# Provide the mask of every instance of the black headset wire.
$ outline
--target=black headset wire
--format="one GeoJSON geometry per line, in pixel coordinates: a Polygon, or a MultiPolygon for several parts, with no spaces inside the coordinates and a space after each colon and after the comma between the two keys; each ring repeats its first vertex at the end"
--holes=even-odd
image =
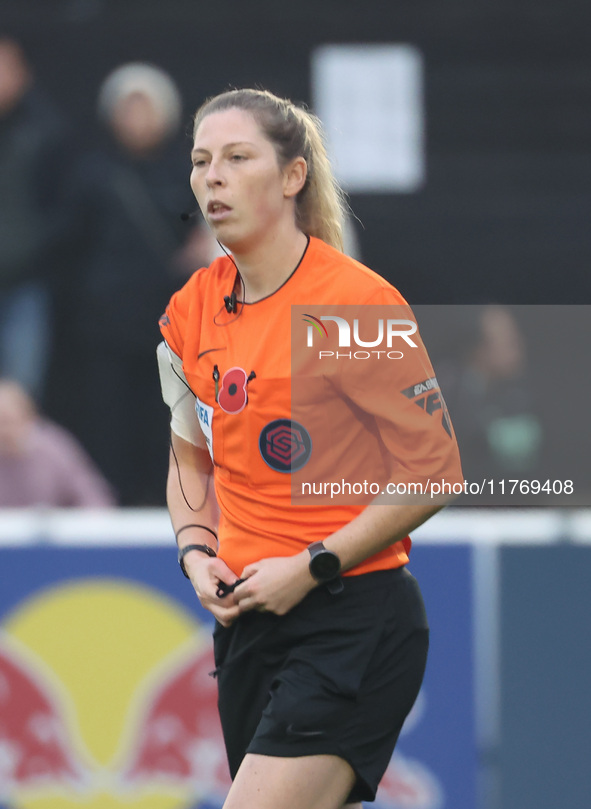
{"type": "MultiPolygon", "coordinates": [[[[195,508],[190,504],[185,492],[182,482],[179,462],[175,451],[171,435],[169,440],[170,442],[170,448],[175,462],[180,491],[187,506],[192,512],[197,513],[203,509],[207,501],[212,476],[210,472],[207,476],[207,481],[203,499],[199,507],[195,508]]],[[[194,396],[193,392],[184,378],[178,374],[171,362],[171,367],[173,372],[177,377],[185,386],[190,393],[194,396]]]]}
{"type": "MultiPolygon", "coordinates": [[[[187,506],[192,512],[197,513],[203,509],[207,500],[212,475],[208,474],[206,488],[202,502],[197,509],[191,506],[185,492],[182,482],[179,462],[174,448],[171,435],[170,440],[170,448],[175,462],[180,491],[187,506]]],[[[235,317],[223,323],[218,323],[217,318],[226,306],[225,302],[212,319],[215,325],[225,327],[236,321],[242,313],[244,306],[244,301],[242,299],[240,309],[235,317]]],[[[222,243],[218,241],[219,246],[235,267],[242,289],[242,297],[244,300],[245,294],[245,286],[240,272],[232,255],[226,249],[222,243]]],[[[185,379],[179,375],[171,362],[171,367],[174,373],[192,395],[195,395],[185,379]]],[[[234,286],[237,284],[235,278],[234,286]]]]}

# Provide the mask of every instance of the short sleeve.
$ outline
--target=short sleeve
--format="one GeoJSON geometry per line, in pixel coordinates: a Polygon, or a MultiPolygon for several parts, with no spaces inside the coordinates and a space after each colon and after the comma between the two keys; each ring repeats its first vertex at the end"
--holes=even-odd
{"type": "Polygon", "coordinates": [[[202,270],[195,273],[183,287],[174,294],[159,321],[159,326],[163,337],[167,344],[178,357],[183,357],[187,326],[191,309],[199,299],[199,281],[202,270]]]}
{"type": "Polygon", "coordinates": [[[338,382],[342,394],[354,404],[357,413],[367,421],[370,432],[373,421],[390,460],[391,479],[396,482],[427,486],[427,483],[440,483],[443,479],[453,483],[462,479],[458,448],[450,417],[436,376],[422,341],[413,334],[417,348],[401,351],[404,356],[399,359],[379,359],[367,365],[351,363],[345,372],[339,375],[338,382]]]}
{"type": "MultiPolygon", "coordinates": [[[[417,329],[409,338],[400,337],[393,351],[365,364],[361,362],[350,362],[339,378],[342,393],[373,421],[390,461],[390,479],[395,483],[399,483],[401,492],[417,493],[438,492],[443,481],[453,484],[463,479],[457,442],[445,400],[426,349],[417,329]]],[[[397,318],[407,322],[416,322],[410,306],[396,306],[397,318]]]]}

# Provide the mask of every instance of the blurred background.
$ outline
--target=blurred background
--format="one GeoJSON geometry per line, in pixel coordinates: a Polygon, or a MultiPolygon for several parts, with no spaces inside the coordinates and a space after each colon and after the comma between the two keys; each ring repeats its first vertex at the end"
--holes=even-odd
{"type": "MultiPolygon", "coordinates": [[[[98,806],[218,807],[225,776],[210,784],[200,768],[162,743],[173,714],[153,714],[164,697],[148,696],[143,678],[208,624],[189,593],[181,598],[171,553],[157,547],[174,541],[163,513],[169,430],[156,372],[157,319],[173,291],[197,268],[209,264],[218,249],[198,216],[182,221],[196,207],[188,185],[191,116],[204,98],[235,86],[260,86],[312,106],[324,121],[337,173],[350,196],[347,250],[398,286],[417,312],[460,439],[466,478],[575,480],[575,499],[557,489],[499,502],[467,502],[430,522],[416,559],[441,624],[425,693],[436,693],[440,710],[416,720],[380,800],[387,809],[579,809],[591,805],[589,710],[590,637],[588,595],[591,432],[588,427],[591,278],[591,8],[581,0],[396,0],[304,0],[291,4],[259,0],[0,0],[0,563],[3,567],[0,690],[0,797],[6,807],[98,806]],[[102,655],[113,662],[94,685],[125,712],[141,690],[161,748],[143,750],[116,717],[106,730],[74,672],[102,655]],[[56,733],[78,739],[69,746],[38,748],[20,732],[30,713],[7,713],[19,681],[19,704],[35,704],[56,733]],[[49,649],[47,628],[70,626],[74,614],[101,625],[101,641],[74,644],[66,656],[60,631],[49,649]],[[170,642],[124,634],[109,647],[121,609],[157,625],[170,642]],[[124,685],[116,659],[132,648],[143,662],[124,685]],[[49,706],[65,715],[59,733],[49,720],[49,706]],[[101,590],[87,595],[74,584],[88,579],[101,590]],[[160,785],[147,795],[146,772],[160,785]],[[171,568],[170,584],[159,577],[164,567],[171,568]],[[142,542],[153,548],[138,563],[142,542]]],[[[185,744],[215,744],[192,723],[185,744]]]]}

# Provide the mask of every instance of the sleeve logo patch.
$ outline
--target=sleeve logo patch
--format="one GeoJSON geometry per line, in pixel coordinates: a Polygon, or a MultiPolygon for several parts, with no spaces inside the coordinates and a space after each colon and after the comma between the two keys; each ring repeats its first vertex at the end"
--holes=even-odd
{"type": "Polygon", "coordinates": [[[414,399],[416,405],[432,416],[438,410],[442,410],[441,422],[444,429],[449,436],[452,437],[451,423],[445,402],[441,394],[437,380],[434,376],[407,388],[400,392],[409,399],[414,399]]]}

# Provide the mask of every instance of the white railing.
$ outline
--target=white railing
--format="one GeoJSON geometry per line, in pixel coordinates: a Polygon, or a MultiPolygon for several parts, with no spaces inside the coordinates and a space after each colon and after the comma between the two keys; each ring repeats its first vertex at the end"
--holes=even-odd
{"type": "MultiPolygon", "coordinates": [[[[38,509],[0,510],[0,546],[20,546],[38,543],[68,546],[166,545],[175,541],[166,509],[71,509],[55,510],[38,509]]],[[[549,544],[565,542],[591,544],[591,509],[543,508],[475,509],[456,507],[440,512],[413,533],[414,540],[432,543],[508,544],[549,544]]]]}

